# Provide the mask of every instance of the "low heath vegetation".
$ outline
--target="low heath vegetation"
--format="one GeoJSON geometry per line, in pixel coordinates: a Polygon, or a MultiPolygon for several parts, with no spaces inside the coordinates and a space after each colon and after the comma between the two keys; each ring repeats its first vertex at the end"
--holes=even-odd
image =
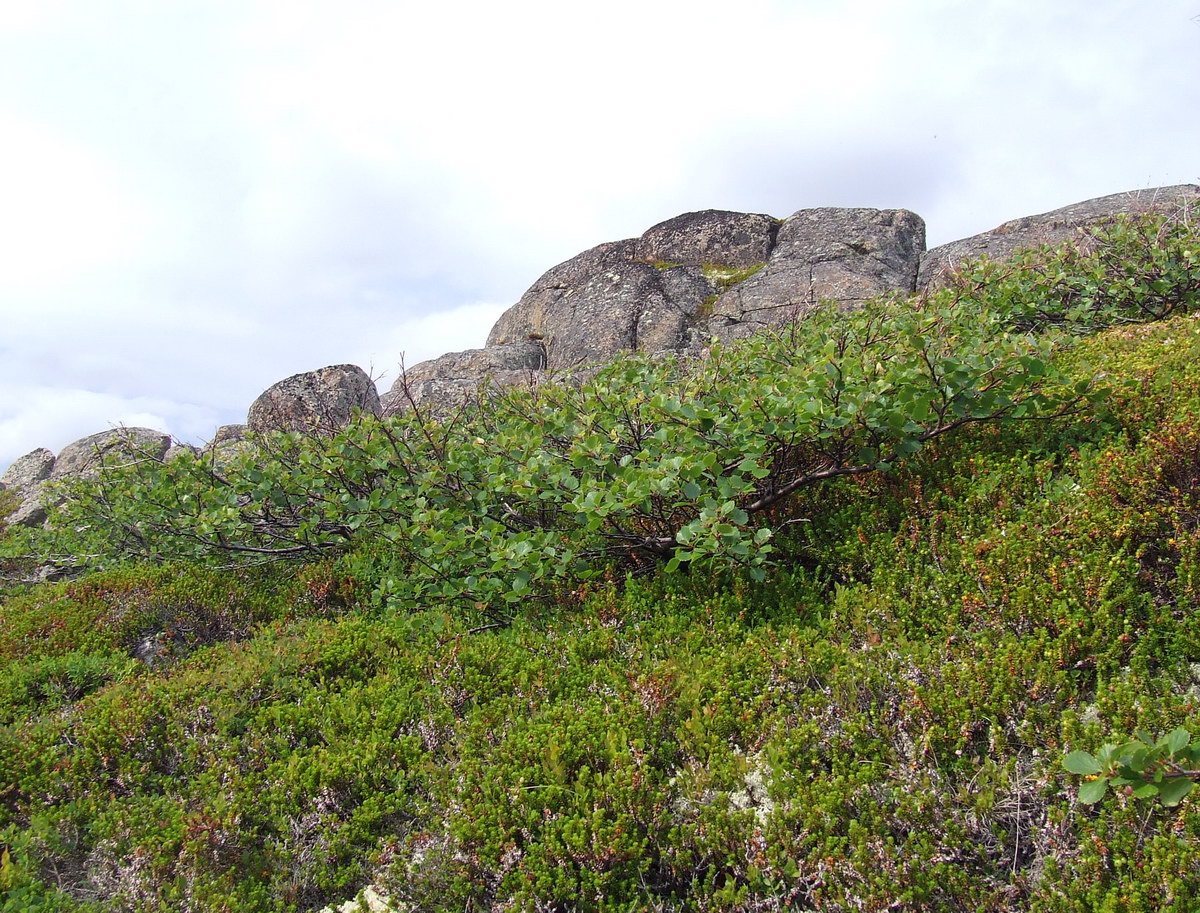
{"type": "Polygon", "coordinates": [[[362,417],[335,435],[263,435],[251,457],[115,463],[70,487],[46,530],[4,530],[0,563],[62,567],[69,579],[28,585],[10,574],[0,605],[0,911],[308,911],[350,898],[370,882],[400,910],[569,911],[953,910],[1064,913],[1200,910],[1200,813],[1196,806],[1200,673],[1200,239],[1189,221],[1119,220],[1064,248],[965,266],[946,288],[916,298],[879,300],[852,314],[821,310],[791,328],[713,350],[701,361],[625,357],[583,382],[494,394],[441,424],[413,413],[384,420],[362,417]]]}

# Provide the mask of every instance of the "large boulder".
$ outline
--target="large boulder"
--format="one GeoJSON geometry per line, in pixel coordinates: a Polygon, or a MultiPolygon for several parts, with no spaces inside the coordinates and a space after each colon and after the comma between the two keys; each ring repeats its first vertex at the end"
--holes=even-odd
{"type": "Polygon", "coordinates": [[[42,525],[48,517],[48,499],[43,485],[39,484],[23,491],[18,491],[20,500],[15,510],[4,519],[5,523],[12,526],[22,526],[33,527],[42,525]]]}
{"type": "Polygon", "coordinates": [[[32,488],[18,493],[21,499],[15,510],[4,519],[5,523],[12,526],[21,526],[34,527],[42,525],[46,520],[48,516],[49,505],[43,485],[37,485],[32,488]]]}
{"type": "Polygon", "coordinates": [[[1200,185],[1177,185],[1110,195],[1081,202],[1045,213],[1011,220],[987,232],[939,246],[928,251],[922,259],[918,279],[918,288],[943,285],[959,263],[985,255],[992,261],[1004,262],[1018,249],[1043,245],[1057,245],[1078,236],[1079,230],[1111,219],[1121,213],[1138,214],[1156,212],[1171,216],[1200,212],[1200,185]]]}
{"type": "Polygon", "coordinates": [[[16,509],[4,519],[5,523],[16,526],[35,526],[43,523],[47,515],[47,507],[44,501],[43,491],[44,483],[49,479],[55,463],[55,458],[52,452],[44,448],[39,448],[15,460],[0,478],[0,489],[12,490],[19,499],[16,509]]]}
{"type": "Polygon", "coordinates": [[[5,488],[23,491],[49,479],[55,463],[54,453],[45,448],[39,448],[19,458],[0,477],[0,488],[5,488]]]}
{"type": "Polygon", "coordinates": [[[248,425],[239,423],[222,425],[218,427],[213,437],[205,446],[205,450],[228,444],[245,442],[247,438],[248,425]]]}
{"type": "Polygon", "coordinates": [[[6,519],[12,525],[37,526],[45,521],[50,507],[56,503],[47,490],[47,483],[93,474],[107,458],[135,460],[151,459],[161,462],[172,444],[170,435],[150,429],[133,427],[115,429],[94,434],[76,441],[64,448],[57,458],[48,450],[41,448],[23,456],[10,466],[0,481],[4,487],[14,490],[22,500],[15,511],[6,519]]]}
{"type": "Polygon", "coordinates": [[[240,454],[252,452],[255,445],[248,437],[248,425],[238,423],[222,425],[218,428],[211,439],[198,452],[199,456],[209,462],[212,467],[219,468],[229,466],[240,454]]]}
{"type": "Polygon", "coordinates": [[[781,224],[767,266],[722,294],[714,301],[708,327],[710,334],[726,339],[744,336],[770,326],[785,325],[827,299],[849,309],[882,292],[913,292],[925,239],[925,224],[919,216],[906,210],[818,208],[798,211],[781,224]]]}
{"type": "Polygon", "coordinates": [[[163,460],[164,463],[171,461],[186,454],[192,456],[199,455],[200,449],[193,445],[176,441],[172,443],[164,455],[163,460]]]}
{"type": "Polygon", "coordinates": [[[575,296],[596,276],[614,268],[620,268],[634,258],[637,241],[632,239],[601,244],[549,269],[533,283],[517,303],[504,312],[493,326],[486,341],[487,348],[532,340],[544,342],[553,331],[572,329],[561,315],[565,301],[575,296]]]}
{"type": "Polygon", "coordinates": [[[149,459],[161,461],[172,444],[172,438],[165,433],[145,428],[119,428],[94,434],[74,442],[60,452],[50,475],[50,480],[57,480],[65,477],[87,475],[95,472],[106,458],[123,458],[132,460],[149,459]]]}
{"type": "Polygon", "coordinates": [[[624,351],[671,352],[696,351],[705,340],[700,326],[704,310],[728,282],[729,272],[759,265],[768,260],[780,222],[769,215],[707,210],[680,215],[649,228],[640,238],[602,244],[548,270],[497,322],[487,340],[488,348],[532,339],[545,344],[547,370],[556,371],[607,361],[624,351]]]}
{"type": "Polygon", "coordinates": [[[364,370],[354,365],[335,365],[291,376],[274,384],[260,395],[250,407],[246,424],[249,430],[258,433],[279,430],[331,433],[348,424],[356,409],[378,416],[381,412],[379,397],[374,383],[364,370]]]}
{"type": "Polygon", "coordinates": [[[406,370],[381,399],[383,414],[392,415],[414,407],[431,417],[440,418],[447,416],[473,398],[485,383],[498,387],[534,383],[543,375],[546,364],[546,349],[541,340],[527,340],[449,354],[416,365],[406,370]]]}
{"type": "Polygon", "coordinates": [[[715,210],[705,210],[684,214],[660,223],[647,230],[638,240],[635,247],[635,259],[649,263],[662,262],[698,266],[709,264],[736,269],[742,269],[766,262],[774,246],[780,221],[772,216],[715,210]]]}
{"type": "Polygon", "coordinates": [[[887,291],[912,292],[925,239],[924,221],[906,210],[848,209],[812,209],[799,211],[781,224],[771,216],[710,210],[681,215],[652,227],[640,238],[601,245],[549,270],[499,319],[488,338],[489,346],[529,339],[545,341],[550,371],[609,360],[623,351],[696,352],[711,336],[734,337],[788,322],[826,298],[850,306],[887,291]]]}
{"type": "Polygon", "coordinates": [[[529,340],[544,342],[546,350],[546,367],[554,371],[610,360],[620,353],[635,351],[680,351],[693,344],[693,315],[715,288],[700,266],[662,266],[634,260],[637,242],[630,240],[596,247],[548,271],[497,321],[486,343],[489,347],[529,340]]]}

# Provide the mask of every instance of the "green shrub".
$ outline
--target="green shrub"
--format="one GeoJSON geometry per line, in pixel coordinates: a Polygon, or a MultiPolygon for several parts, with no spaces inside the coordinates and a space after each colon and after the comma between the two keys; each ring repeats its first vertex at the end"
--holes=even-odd
{"type": "Polygon", "coordinates": [[[629,356],[605,367],[586,383],[496,394],[445,426],[424,425],[412,414],[381,421],[363,417],[333,438],[275,435],[260,440],[257,452],[220,469],[201,456],[113,467],[76,485],[47,544],[54,551],[94,555],[97,563],[190,558],[220,561],[306,560],[378,542],[398,557],[378,585],[387,604],[412,609],[432,599],[453,600],[501,619],[513,604],[546,598],[555,586],[628,570],[746,567],[759,576],[775,554],[775,535],[801,519],[788,510],[792,495],[838,478],[884,471],[910,458],[931,441],[980,421],[1046,418],[1083,408],[1092,392],[1086,379],[1068,386],[1050,361],[1057,338],[1005,333],[1002,314],[989,314],[947,294],[917,310],[899,301],[878,301],[849,316],[831,308],[808,316],[804,334],[762,335],[694,362],[629,356]]]}
{"type": "Polygon", "coordinates": [[[999,265],[985,260],[957,272],[953,283],[960,293],[986,301],[989,307],[1007,309],[1014,326],[1037,330],[1056,325],[1080,334],[1117,326],[1156,321],[1195,310],[1200,301],[1200,234],[1192,220],[1120,214],[1112,219],[1082,230],[1081,237],[1058,247],[1028,250],[999,265]]]}

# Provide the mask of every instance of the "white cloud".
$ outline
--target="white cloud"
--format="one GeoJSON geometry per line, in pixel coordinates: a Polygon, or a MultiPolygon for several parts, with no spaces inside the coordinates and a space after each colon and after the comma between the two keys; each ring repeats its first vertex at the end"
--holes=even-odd
{"type": "Polygon", "coordinates": [[[24,0],[20,3],[11,3],[0,6],[0,34],[11,34],[37,28],[52,20],[59,13],[63,3],[58,0],[24,0]]]}
{"type": "Polygon", "coordinates": [[[0,250],[4,251],[4,268],[0,273],[0,300],[10,300],[31,290],[53,287],[63,278],[98,268],[130,263],[145,242],[148,221],[145,207],[122,185],[127,183],[118,171],[107,167],[86,149],[35,125],[0,113],[0,201],[0,250]]]}
{"type": "Polygon", "coordinates": [[[0,385],[0,402],[17,406],[0,409],[0,460],[5,467],[18,457],[40,446],[45,446],[57,453],[68,444],[90,434],[113,427],[147,427],[169,433],[183,441],[202,442],[210,437],[219,423],[214,411],[206,406],[146,396],[126,398],[84,390],[41,385],[19,387],[0,385]],[[106,417],[104,421],[96,421],[101,415],[106,417]]]}
{"type": "Polygon", "coordinates": [[[786,214],[813,205],[901,206],[925,216],[932,244],[990,228],[1003,220],[1120,190],[1200,180],[1200,37],[1194,0],[1069,0],[1035,9],[1019,1],[747,0],[735,9],[716,0],[616,0],[601,7],[536,0],[411,5],[372,0],[222,0],[180,6],[151,0],[31,0],[0,11],[0,465],[41,444],[65,443],[132,415],[157,417],[183,435],[203,437],[218,423],[241,420],[253,397],[282,376],[349,360],[393,375],[402,352],[410,363],[482,343],[494,318],[547,268],[597,243],[633,235],[682,211],[714,207],[786,214]]]}

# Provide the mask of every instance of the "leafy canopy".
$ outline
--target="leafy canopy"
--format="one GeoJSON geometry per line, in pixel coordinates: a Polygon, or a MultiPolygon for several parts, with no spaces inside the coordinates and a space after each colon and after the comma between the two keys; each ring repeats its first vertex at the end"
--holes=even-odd
{"type": "Polygon", "coordinates": [[[1086,382],[1068,386],[1051,361],[1064,335],[1012,330],[1010,316],[949,291],[918,301],[878,300],[849,315],[827,306],[807,317],[800,328],[711,349],[701,360],[631,356],[619,359],[585,381],[497,392],[438,425],[411,413],[382,420],[363,416],[333,436],[281,433],[262,436],[253,452],[224,463],[211,455],[184,455],[166,462],[125,459],[74,485],[49,540],[55,549],[103,565],[130,559],[197,559],[227,563],[310,558],[371,539],[396,553],[395,571],[381,583],[384,600],[412,608],[431,598],[460,600],[488,611],[609,570],[744,565],[761,578],[783,527],[804,519],[788,512],[789,495],[831,479],[885,470],[917,453],[926,442],[971,423],[1004,419],[1042,419],[1079,410],[1098,392],[1086,382]]]}
{"type": "Polygon", "coordinates": [[[1033,251],[1004,266],[981,261],[960,271],[947,288],[910,299],[880,298],[849,314],[823,306],[790,328],[710,350],[699,360],[633,355],[618,359],[587,378],[486,394],[443,423],[426,422],[416,411],[383,420],[362,416],[335,435],[280,433],[260,436],[252,452],[230,458],[185,454],[164,464],[150,459],[111,460],[97,475],[75,482],[42,547],[48,554],[98,567],[133,559],[191,559],[220,563],[301,560],[371,544],[391,556],[376,593],[380,602],[408,609],[446,598],[501,616],[505,606],[548,594],[555,586],[613,572],[741,566],[759,578],[780,554],[783,528],[805,520],[790,509],[791,495],[836,478],[890,470],[934,439],[973,423],[1057,417],[1084,411],[1104,396],[1103,386],[1086,379],[1068,383],[1055,362],[1056,351],[1094,329],[1191,310],[1200,298],[1200,250],[1192,224],[1158,218],[1121,219],[1055,251],[1033,251]]]}

